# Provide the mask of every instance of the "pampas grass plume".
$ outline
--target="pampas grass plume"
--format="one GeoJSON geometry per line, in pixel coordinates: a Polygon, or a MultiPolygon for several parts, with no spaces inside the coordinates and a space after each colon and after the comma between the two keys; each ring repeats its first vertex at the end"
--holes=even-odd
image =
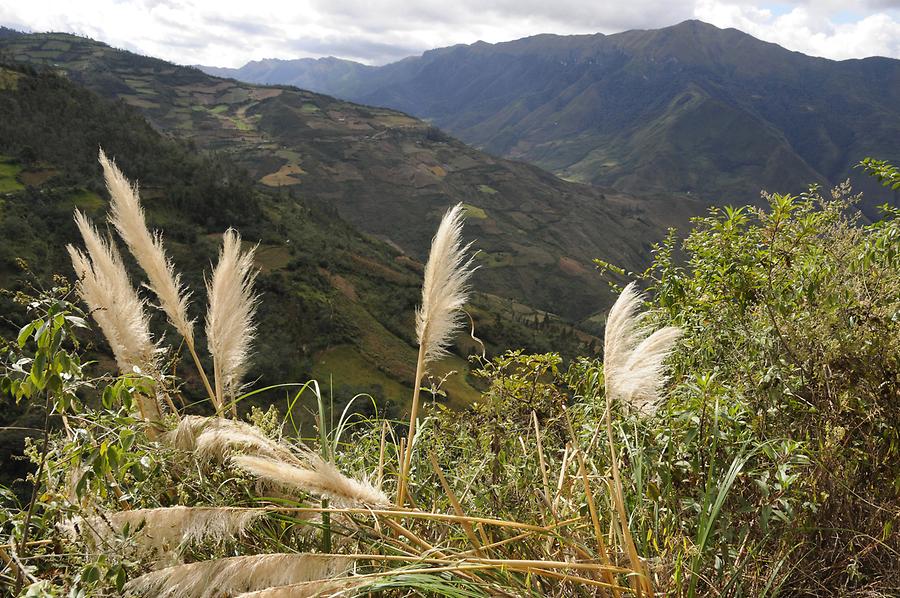
{"type": "Polygon", "coordinates": [[[308,451],[304,457],[304,466],[300,467],[279,461],[255,456],[239,455],[231,458],[235,465],[251,474],[277,486],[296,489],[325,498],[335,505],[341,507],[388,506],[389,500],[383,493],[367,482],[345,476],[331,463],[308,451]]]}
{"type": "Polygon", "coordinates": [[[75,210],[75,221],[87,249],[87,254],[68,244],[67,248],[79,281],[77,286],[79,294],[88,306],[112,349],[119,369],[124,373],[130,373],[136,368],[149,372],[155,372],[157,349],[149,329],[149,321],[144,310],[144,303],[130,282],[123,262],[114,245],[106,242],[84,214],[75,210]]]}
{"type": "Polygon", "coordinates": [[[131,530],[141,530],[133,536],[144,549],[164,552],[180,548],[194,542],[210,541],[218,543],[243,535],[245,529],[256,520],[265,515],[265,511],[261,509],[224,507],[196,507],[175,506],[169,507],[123,511],[90,518],[79,522],[79,527],[96,539],[108,540],[109,532],[121,533],[127,524],[131,530]]]}
{"type": "Polygon", "coordinates": [[[248,454],[299,465],[302,463],[288,447],[268,438],[256,427],[240,421],[221,418],[189,415],[183,418],[175,429],[166,435],[165,440],[178,449],[192,452],[200,459],[222,463],[233,454],[248,454]]]}
{"type": "Polygon", "coordinates": [[[468,298],[468,281],[474,271],[471,267],[471,258],[467,259],[466,254],[471,244],[462,245],[462,228],[464,212],[462,204],[456,204],[445,214],[433,239],[428,261],[425,268],[422,292],[422,303],[416,312],[416,332],[419,345],[424,348],[425,363],[446,355],[453,333],[461,325],[462,309],[468,298]]]}
{"type": "Polygon", "coordinates": [[[210,352],[214,360],[215,386],[217,409],[221,411],[227,393],[231,398],[240,389],[242,379],[247,369],[250,352],[256,329],[254,319],[258,299],[252,288],[256,275],[253,266],[254,249],[241,253],[241,236],[231,228],[224,233],[218,262],[207,285],[209,305],[206,321],[206,330],[210,352]]]}
{"type": "Polygon", "coordinates": [[[233,557],[174,566],[151,572],[134,579],[126,584],[126,592],[157,598],[211,598],[215,596],[230,596],[246,592],[316,580],[328,580],[343,573],[349,564],[348,559],[316,554],[264,554],[258,555],[233,557]]]}
{"type": "Polygon", "coordinates": [[[184,288],[174,266],[166,255],[160,233],[151,234],[147,227],[144,211],[141,206],[137,186],[131,183],[101,149],[99,153],[99,160],[103,169],[107,188],[111,198],[110,209],[110,221],[124,241],[147,276],[150,288],[159,298],[160,306],[167,316],[170,322],[189,343],[194,343],[193,328],[194,323],[187,315],[189,294],[184,288]]]}
{"type": "Polygon", "coordinates": [[[604,348],[604,367],[606,391],[608,399],[623,401],[643,413],[652,413],[656,409],[659,398],[659,391],[664,382],[664,363],[682,332],[678,327],[665,327],[652,332],[644,322],[646,314],[639,313],[644,297],[637,291],[634,282],[625,287],[609,313],[606,326],[604,348]]]}
{"type": "Polygon", "coordinates": [[[468,299],[468,282],[474,270],[471,266],[472,258],[465,257],[471,244],[462,245],[462,227],[464,212],[462,204],[457,204],[446,212],[432,241],[429,258],[425,268],[422,292],[422,303],[416,312],[416,331],[419,347],[409,428],[405,452],[402,456],[396,504],[401,507],[405,499],[407,478],[411,463],[419,406],[421,381],[426,371],[428,363],[446,354],[454,331],[461,323],[462,309],[468,299]]]}
{"type": "Polygon", "coordinates": [[[145,215],[141,206],[137,186],[132,184],[101,149],[99,156],[111,202],[110,220],[147,276],[149,282],[147,286],[155,293],[159,300],[161,309],[165,312],[170,323],[183,337],[209,396],[214,400],[214,394],[195,348],[194,321],[188,317],[189,293],[181,283],[180,275],[175,272],[173,264],[166,255],[160,233],[152,234],[147,227],[145,215]]]}

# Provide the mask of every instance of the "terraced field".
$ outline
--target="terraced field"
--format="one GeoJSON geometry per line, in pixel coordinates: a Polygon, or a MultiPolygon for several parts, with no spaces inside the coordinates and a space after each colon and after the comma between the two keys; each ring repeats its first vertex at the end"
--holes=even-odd
{"type": "Polygon", "coordinates": [[[21,171],[21,167],[17,164],[9,162],[7,157],[0,156],[0,193],[7,193],[21,190],[25,186],[19,181],[18,176],[21,171]]]}

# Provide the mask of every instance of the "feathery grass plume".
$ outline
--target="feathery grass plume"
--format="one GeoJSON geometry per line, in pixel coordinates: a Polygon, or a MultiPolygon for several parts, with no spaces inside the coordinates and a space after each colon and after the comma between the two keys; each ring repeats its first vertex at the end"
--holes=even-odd
{"type": "Polygon", "coordinates": [[[268,554],[233,557],[174,566],[151,572],[130,581],[125,586],[127,592],[157,598],[211,598],[215,596],[232,595],[279,586],[285,586],[298,583],[317,580],[327,581],[345,573],[350,563],[349,559],[331,556],[331,555],[303,554],[268,554]]]}
{"type": "MultiPolygon", "coordinates": [[[[112,350],[121,373],[133,373],[136,369],[150,375],[158,374],[158,348],[152,338],[149,327],[149,320],[144,310],[144,302],[131,284],[121,257],[113,244],[106,242],[84,214],[76,209],[74,218],[87,250],[86,254],[71,245],[66,245],[78,280],[77,286],[78,293],[88,306],[112,350]]],[[[161,416],[160,404],[153,398],[139,394],[136,399],[142,416],[151,420],[159,420],[161,416]]]]}
{"type": "Polygon", "coordinates": [[[611,410],[614,401],[622,401],[644,414],[655,412],[659,398],[659,391],[664,381],[664,361],[682,332],[677,327],[665,327],[654,332],[643,322],[647,313],[639,313],[643,298],[632,282],[625,287],[608,314],[604,342],[604,371],[606,406],[604,417],[611,459],[611,468],[613,479],[613,501],[622,537],[631,566],[638,574],[629,578],[636,595],[653,594],[650,579],[637,551],[629,526],[612,425],[611,410]]]}
{"type": "Polygon", "coordinates": [[[232,458],[234,464],[249,473],[275,486],[296,489],[325,498],[338,507],[388,506],[390,502],[386,496],[367,481],[350,478],[344,475],[331,463],[312,452],[307,452],[304,456],[304,466],[297,466],[265,458],[246,455],[239,455],[232,458]]]}
{"type": "Polygon", "coordinates": [[[134,537],[143,549],[164,553],[174,550],[179,551],[188,544],[207,541],[218,543],[243,535],[245,529],[255,521],[266,514],[263,509],[226,507],[196,507],[174,506],[170,507],[122,511],[75,521],[80,530],[95,541],[111,539],[111,535],[122,533],[126,526],[134,532],[134,537]]]}
{"type": "Polygon", "coordinates": [[[200,458],[222,463],[234,453],[248,454],[299,465],[302,463],[290,448],[267,437],[256,427],[241,421],[221,418],[197,416],[190,415],[183,418],[175,429],[168,433],[165,438],[171,445],[178,449],[192,452],[200,458]]]}
{"type": "Polygon", "coordinates": [[[145,371],[156,371],[156,348],[149,329],[149,321],[144,310],[145,303],[138,295],[131,283],[119,253],[112,244],[105,241],[83,213],[75,210],[75,221],[87,247],[87,255],[69,244],[67,248],[79,280],[78,287],[79,294],[87,304],[113,350],[119,369],[124,373],[132,373],[136,367],[145,371]]]}
{"type": "Polygon", "coordinates": [[[235,598],[323,598],[352,595],[348,591],[370,583],[372,579],[357,579],[350,577],[345,579],[323,580],[304,582],[283,586],[278,586],[256,591],[240,594],[235,598]]]}
{"type": "Polygon", "coordinates": [[[609,313],[606,324],[604,348],[604,369],[606,393],[609,399],[622,401],[643,413],[654,413],[659,399],[659,391],[664,382],[664,363],[682,332],[678,327],[665,327],[653,332],[643,323],[646,315],[639,313],[644,297],[636,290],[634,282],[625,287],[609,313]]]}
{"type": "Polygon", "coordinates": [[[99,153],[99,160],[103,168],[106,185],[111,198],[110,209],[110,221],[124,241],[135,258],[148,277],[149,287],[159,298],[161,307],[171,323],[189,343],[193,343],[193,321],[187,316],[189,293],[185,290],[177,273],[165,252],[160,233],[151,234],[147,227],[144,211],[141,206],[137,186],[131,183],[101,149],[99,153]]]}
{"type": "Polygon", "coordinates": [[[422,303],[416,312],[416,331],[418,343],[424,349],[425,363],[430,362],[447,354],[447,348],[451,342],[453,332],[462,324],[463,309],[468,297],[468,281],[474,270],[471,266],[471,259],[465,256],[472,243],[462,245],[462,230],[464,211],[462,204],[456,204],[445,214],[433,239],[428,261],[425,268],[422,292],[422,303]]]}
{"type": "Polygon", "coordinates": [[[422,292],[422,304],[416,310],[416,331],[419,348],[408,436],[401,466],[397,500],[398,507],[404,502],[407,475],[411,464],[412,448],[418,414],[421,381],[426,371],[428,363],[446,354],[454,332],[461,324],[463,309],[468,297],[468,282],[474,270],[471,265],[472,258],[465,257],[472,243],[462,245],[462,229],[464,210],[462,204],[457,204],[446,212],[432,241],[429,258],[425,268],[422,292]]]}
{"type": "MultiPolygon", "coordinates": [[[[253,292],[252,288],[256,275],[253,266],[254,248],[242,254],[240,234],[229,228],[224,234],[218,262],[207,285],[209,307],[206,319],[206,330],[210,352],[214,360],[216,410],[221,416],[226,394],[232,398],[241,386],[241,380],[247,369],[251,346],[255,335],[254,317],[258,298],[253,292]]],[[[236,416],[236,406],[232,401],[232,413],[236,416]]]]}
{"type": "Polygon", "coordinates": [[[141,205],[137,185],[133,185],[101,149],[99,153],[99,160],[103,168],[106,185],[111,198],[111,209],[110,220],[147,276],[149,282],[148,286],[158,298],[162,309],[175,329],[183,336],[208,393],[212,397],[213,392],[195,349],[194,334],[194,321],[187,317],[190,293],[183,286],[180,275],[175,272],[173,264],[166,254],[160,233],[151,234],[147,226],[144,210],[141,205]]]}

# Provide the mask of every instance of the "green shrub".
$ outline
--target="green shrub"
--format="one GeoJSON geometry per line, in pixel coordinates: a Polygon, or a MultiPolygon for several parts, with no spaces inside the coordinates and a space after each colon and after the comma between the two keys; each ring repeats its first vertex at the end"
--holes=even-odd
{"type": "MultiPolygon", "coordinates": [[[[778,566],[778,580],[771,583],[800,594],[821,582],[841,592],[875,583],[897,583],[900,539],[895,530],[900,497],[900,282],[900,213],[885,207],[883,220],[864,226],[852,208],[857,199],[844,184],[825,197],[815,188],[800,196],[768,195],[769,209],[737,208],[713,209],[709,216],[695,220],[695,228],[682,243],[683,264],[673,235],[657,248],[655,263],[642,275],[654,294],[659,321],[683,327],[685,335],[673,359],[674,390],[659,420],[638,435],[645,463],[661,463],[651,483],[661,484],[660,493],[673,492],[697,511],[696,489],[724,474],[735,456],[748,460],[730,493],[721,519],[713,586],[770,583],[766,576],[753,578],[778,566]],[[743,580],[729,580],[728,567],[743,580]],[[750,564],[747,550],[756,551],[750,564]]],[[[693,520],[679,513],[674,523],[693,520]]]]}

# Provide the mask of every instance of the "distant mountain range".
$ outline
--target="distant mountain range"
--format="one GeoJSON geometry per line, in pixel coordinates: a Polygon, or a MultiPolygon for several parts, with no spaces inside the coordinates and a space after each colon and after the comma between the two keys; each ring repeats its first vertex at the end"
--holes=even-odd
{"type": "MultiPolygon", "coordinates": [[[[294,85],[362,103],[398,109],[427,120],[467,142],[496,155],[529,161],[568,179],[634,192],[690,194],[724,204],[757,200],[760,190],[799,192],[809,183],[834,184],[853,174],[853,165],[866,155],[900,159],[900,61],[884,58],[836,61],[810,57],[752,37],[734,29],[721,29],[696,20],[665,28],[608,35],[539,35],[505,43],[461,45],[438,49],[385,66],[371,67],[336,58],[257,61],[238,69],[204,69],[217,75],[261,83],[294,85]]],[[[869,205],[885,200],[883,191],[869,205]]],[[[874,191],[860,176],[860,185],[874,191]]]]}

